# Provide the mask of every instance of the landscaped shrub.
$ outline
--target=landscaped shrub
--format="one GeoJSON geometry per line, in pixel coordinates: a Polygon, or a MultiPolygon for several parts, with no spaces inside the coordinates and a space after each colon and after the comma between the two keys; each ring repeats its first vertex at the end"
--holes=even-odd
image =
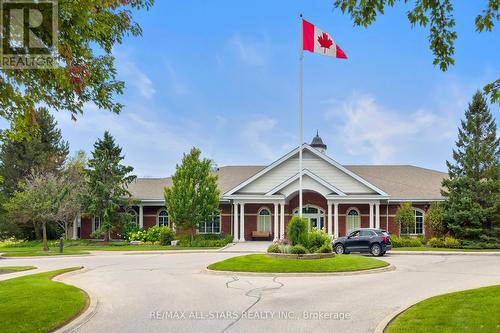
{"type": "Polygon", "coordinates": [[[301,218],[298,216],[294,216],[289,222],[287,228],[287,236],[289,240],[292,245],[296,245],[300,244],[307,247],[308,235],[308,230],[309,228],[307,219],[301,218]]]}
{"type": "Polygon", "coordinates": [[[326,244],[330,244],[331,240],[327,233],[321,230],[313,229],[312,231],[308,233],[308,238],[307,247],[310,252],[315,252],[324,245],[326,244]]]}
{"type": "Polygon", "coordinates": [[[90,238],[93,239],[100,239],[104,238],[104,234],[105,232],[100,228],[96,230],[90,234],[90,238]]]}
{"type": "Polygon", "coordinates": [[[402,237],[391,236],[391,238],[392,246],[396,248],[399,247],[421,247],[422,243],[420,239],[416,238],[402,237]]]}
{"type": "Polygon", "coordinates": [[[160,230],[159,226],[155,226],[157,225],[151,227],[146,230],[146,235],[144,241],[153,243],[157,243],[159,240],[160,234],[160,230]]]}
{"type": "Polygon", "coordinates": [[[191,240],[191,236],[189,235],[184,236],[179,239],[179,245],[186,247],[222,247],[232,242],[233,238],[231,235],[213,234],[197,234],[191,240]]]}
{"type": "Polygon", "coordinates": [[[450,236],[446,236],[444,240],[444,246],[448,248],[459,248],[460,246],[460,241],[450,236]]]}
{"type": "Polygon", "coordinates": [[[299,244],[292,246],[290,252],[293,254],[303,254],[307,253],[307,251],[305,247],[299,244]]]}
{"type": "Polygon", "coordinates": [[[436,237],[432,237],[428,242],[428,246],[437,248],[438,247],[444,247],[444,241],[436,237]]]}
{"type": "Polygon", "coordinates": [[[128,234],[128,240],[131,241],[139,241],[144,242],[146,237],[147,232],[144,230],[136,230],[138,231],[133,231],[128,234]]]}
{"type": "Polygon", "coordinates": [[[267,252],[270,253],[280,253],[280,249],[278,244],[272,244],[268,247],[267,252]]]}
{"type": "Polygon", "coordinates": [[[330,242],[324,244],[314,252],[318,253],[331,253],[332,251],[332,246],[330,242]]]}
{"type": "Polygon", "coordinates": [[[171,241],[173,241],[175,236],[175,232],[169,227],[165,226],[161,226],[163,227],[160,227],[159,240],[160,245],[171,245],[171,241]]]}
{"type": "Polygon", "coordinates": [[[281,244],[283,245],[278,245],[279,247],[280,253],[284,253],[287,254],[291,253],[292,246],[288,244],[281,244]]]}
{"type": "Polygon", "coordinates": [[[121,237],[126,240],[129,240],[129,235],[130,233],[139,231],[140,229],[136,223],[134,222],[136,221],[127,221],[123,226],[123,228],[121,232],[121,237]]]}

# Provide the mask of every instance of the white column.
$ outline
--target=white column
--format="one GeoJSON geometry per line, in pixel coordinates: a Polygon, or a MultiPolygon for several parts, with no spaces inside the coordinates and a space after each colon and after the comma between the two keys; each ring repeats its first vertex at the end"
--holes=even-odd
{"type": "Polygon", "coordinates": [[[285,216],[284,203],[281,203],[280,206],[280,239],[284,239],[285,229],[285,216]]]}
{"type": "Polygon", "coordinates": [[[339,229],[338,208],[338,204],[336,201],[334,204],[334,238],[338,238],[339,236],[339,229]]]}
{"type": "Polygon", "coordinates": [[[327,208],[328,220],[327,224],[328,234],[330,236],[332,236],[333,232],[332,234],[332,206],[331,202],[327,202],[327,208]]]}
{"type": "Polygon", "coordinates": [[[239,238],[239,222],[238,207],[238,203],[233,203],[234,208],[233,215],[233,231],[234,235],[233,240],[234,242],[238,242],[239,238]]]}
{"type": "Polygon", "coordinates": [[[242,242],[246,241],[245,240],[245,223],[244,206],[246,204],[242,203],[240,205],[240,213],[241,229],[239,241],[242,242]]]}
{"type": "Polygon", "coordinates": [[[77,235],[77,228],[79,220],[80,213],[77,213],[73,222],[73,230],[72,239],[75,240],[78,238],[77,235]]]}
{"type": "Polygon", "coordinates": [[[374,211],[373,207],[374,205],[375,204],[371,203],[369,205],[369,227],[372,228],[374,227],[374,211]]]}
{"type": "Polygon", "coordinates": [[[278,203],[274,203],[274,240],[277,240],[279,236],[279,229],[278,225],[279,221],[278,207],[278,203]]]}
{"type": "Polygon", "coordinates": [[[376,228],[380,228],[380,205],[378,201],[375,205],[375,226],[376,228]]]}
{"type": "Polygon", "coordinates": [[[142,229],[144,227],[143,212],[143,206],[141,205],[139,205],[139,227],[142,229]]]}

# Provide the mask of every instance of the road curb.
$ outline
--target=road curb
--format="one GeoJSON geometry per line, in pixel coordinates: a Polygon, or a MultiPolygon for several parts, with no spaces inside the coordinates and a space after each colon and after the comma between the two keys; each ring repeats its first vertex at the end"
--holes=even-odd
{"type": "MultiPolygon", "coordinates": [[[[86,309],[63,326],[56,329],[51,333],[65,333],[76,332],[94,316],[98,311],[99,305],[99,301],[97,297],[87,290],[82,289],[84,288],[76,287],[81,290],[87,295],[88,299],[88,305],[86,309]]],[[[56,276],[53,280],[66,283],[62,279],[66,277],[89,271],[87,268],[83,268],[83,269],[66,273],[61,275],[56,276]]],[[[65,284],[72,285],[67,283],[65,284]]]]}
{"type": "Polygon", "coordinates": [[[466,255],[475,256],[500,256],[500,251],[498,252],[458,252],[447,251],[449,252],[443,251],[390,251],[392,252],[386,254],[393,255],[453,255],[462,256],[466,255]]]}
{"type": "Polygon", "coordinates": [[[391,264],[384,267],[372,269],[355,271],[347,272],[320,272],[316,273],[310,272],[299,273],[301,272],[291,273],[272,273],[250,272],[224,271],[213,270],[206,268],[200,272],[207,274],[212,275],[235,276],[233,275],[246,276],[276,277],[310,277],[333,276],[348,276],[357,275],[372,274],[393,271],[397,268],[391,264]]]}

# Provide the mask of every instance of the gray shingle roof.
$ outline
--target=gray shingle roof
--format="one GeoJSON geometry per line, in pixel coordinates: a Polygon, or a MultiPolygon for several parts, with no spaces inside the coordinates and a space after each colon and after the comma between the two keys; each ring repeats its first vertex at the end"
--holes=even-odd
{"type": "MultiPolygon", "coordinates": [[[[429,199],[429,200],[441,198],[440,190],[442,180],[447,177],[446,173],[441,172],[409,165],[346,165],[345,167],[390,195],[392,198],[407,199],[429,199]]],[[[219,187],[223,194],[265,168],[267,166],[226,166],[220,167],[217,173],[218,177],[219,187]]],[[[172,182],[170,177],[165,178],[139,178],[129,185],[129,190],[134,198],[139,199],[147,199],[154,200],[163,199],[163,191],[164,187],[171,186],[172,182]]]]}

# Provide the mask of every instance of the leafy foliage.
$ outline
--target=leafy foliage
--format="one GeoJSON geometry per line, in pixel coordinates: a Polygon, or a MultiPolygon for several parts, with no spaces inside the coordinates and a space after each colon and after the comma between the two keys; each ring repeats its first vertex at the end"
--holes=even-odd
{"type": "Polygon", "coordinates": [[[395,222],[401,229],[405,234],[409,234],[409,232],[410,228],[414,225],[415,221],[415,217],[411,202],[403,202],[398,206],[395,217],[395,222]]]}
{"type": "Polygon", "coordinates": [[[166,245],[164,246],[171,245],[171,241],[173,241],[175,236],[175,232],[171,228],[166,226],[161,226],[163,227],[160,227],[159,241],[160,245],[166,245]]]}
{"type": "MultiPolygon", "coordinates": [[[[113,47],[122,43],[123,38],[129,35],[138,36],[142,34],[141,27],[132,19],[132,10],[148,9],[153,5],[153,0],[83,0],[79,1],[58,1],[59,34],[57,50],[53,50],[56,57],[57,68],[53,69],[16,70],[0,69],[0,116],[9,121],[16,130],[7,131],[8,135],[17,139],[30,137],[28,129],[35,123],[34,106],[42,104],[52,109],[70,111],[74,119],[83,112],[84,103],[94,103],[98,108],[118,113],[122,109],[122,105],[113,99],[123,92],[124,83],[117,80],[112,51],[113,47]]],[[[46,29],[52,29],[51,25],[47,25],[46,29]]]]}
{"type": "Polygon", "coordinates": [[[444,209],[442,204],[438,202],[433,202],[430,206],[426,213],[425,220],[426,226],[430,226],[434,234],[435,234],[439,237],[442,236],[445,231],[445,227],[443,219],[444,217],[444,209]]]}
{"type": "Polygon", "coordinates": [[[287,226],[287,236],[292,246],[300,244],[306,246],[308,242],[308,228],[309,230],[308,220],[304,218],[300,218],[299,216],[293,216],[289,222],[287,226]]]}
{"type": "MultiPolygon", "coordinates": [[[[418,25],[422,27],[429,27],[429,47],[434,55],[433,64],[439,66],[442,71],[446,71],[450,65],[454,65],[455,40],[457,39],[457,34],[455,30],[455,20],[453,14],[454,8],[451,0],[417,0],[413,2],[413,8],[407,12],[407,17],[412,26],[418,25]]],[[[356,26],[360,26],[367,27],[375,22],[378,14],[384,15],[386,7],[392,7],[398,2],[408,3],[408,0],[372,0],[368,1],[364,0],[334,0],[334,7],[339,8],[344,13],[348,13],[352,18],[356,26]]],[[[481,32],[485,31],[491,32],[496,21],[500,20],[500,2],[497,0],[488,0],[482,13],[477,15],[475,19],[476,31],[481,32]]],[[[484,88],[485,93],[489,94],[492,103],[500,103],[499,78],[495,81],[484,88]]]]}
{"type": "Polygon", "coordinates": [[[103,138],[96,141],[92,154],[92,158],[88,162],[88,168],[86,168],[88,192],[86,196],[86,207],[89,214],[100,217],[102,223],[101,228],[106,232],[105,237],[106,242],[109,238],[109,233],[112,228],[121,226],[125,223],[128,214],[123,208],[131,204],[130,193],[127,188],[130,183],[135,180],[136,176],[129,174],[133,171],[133,167],[122,165],[121,162],[124,158],[122,155],[122,150],[115,142],[110,133],[106,131],[103,138]]]}
{"type": "Polygon", "coordinates": [[[422,245],[422,241],[418,238],[403,237],[391,236],[391,240],[392,246],[396,248],[401,247],[421,247],[422,245]]]}
{"type": "Polygon", "coordinates": [[[200,159],[201,151],[196,148],[192,148],[189,154],[184,154],[181,164],[176,166],[176,171],[172,178],[172,186],[164,189],[165,203],[170,218],[178,227],[190,230],[192,237],[195,234],[200,222],[210,220],[218,210],[220,193],[217,182],[217,176],[211,172],[212,161],[208,159],[200,159]]]}
{"type": "Polygon", "coordinates": [[[306,248],[302,245],[300,244],[298,244],[291,247],[290,253],[295,254],[306,254],[308,252],[306,248]]]}
{"type": "Polygon", "coordinates": [[[449,179],[443,181],[444,190],[442,194],[446,197],[444,219],[449,229],[459,238],[472,239],[477,239],[483,234],[493,234],[496,228],[500,228],[500,140],[497,136],[497,130],[495,121],[482,94],[477,91],[465,113],[465,118],[461,123],[456,143],[456,147],[453,151],[453,162],[447,161],[449,179]]]}
{"type": "Polygon", "coordinates": [[[314,229],[308,233],[307,249],[312,253],[315,252],[319,249],[325,245],[330,245],[331,241],[331,240],[327,233],[322,230],[314,229]]]}

